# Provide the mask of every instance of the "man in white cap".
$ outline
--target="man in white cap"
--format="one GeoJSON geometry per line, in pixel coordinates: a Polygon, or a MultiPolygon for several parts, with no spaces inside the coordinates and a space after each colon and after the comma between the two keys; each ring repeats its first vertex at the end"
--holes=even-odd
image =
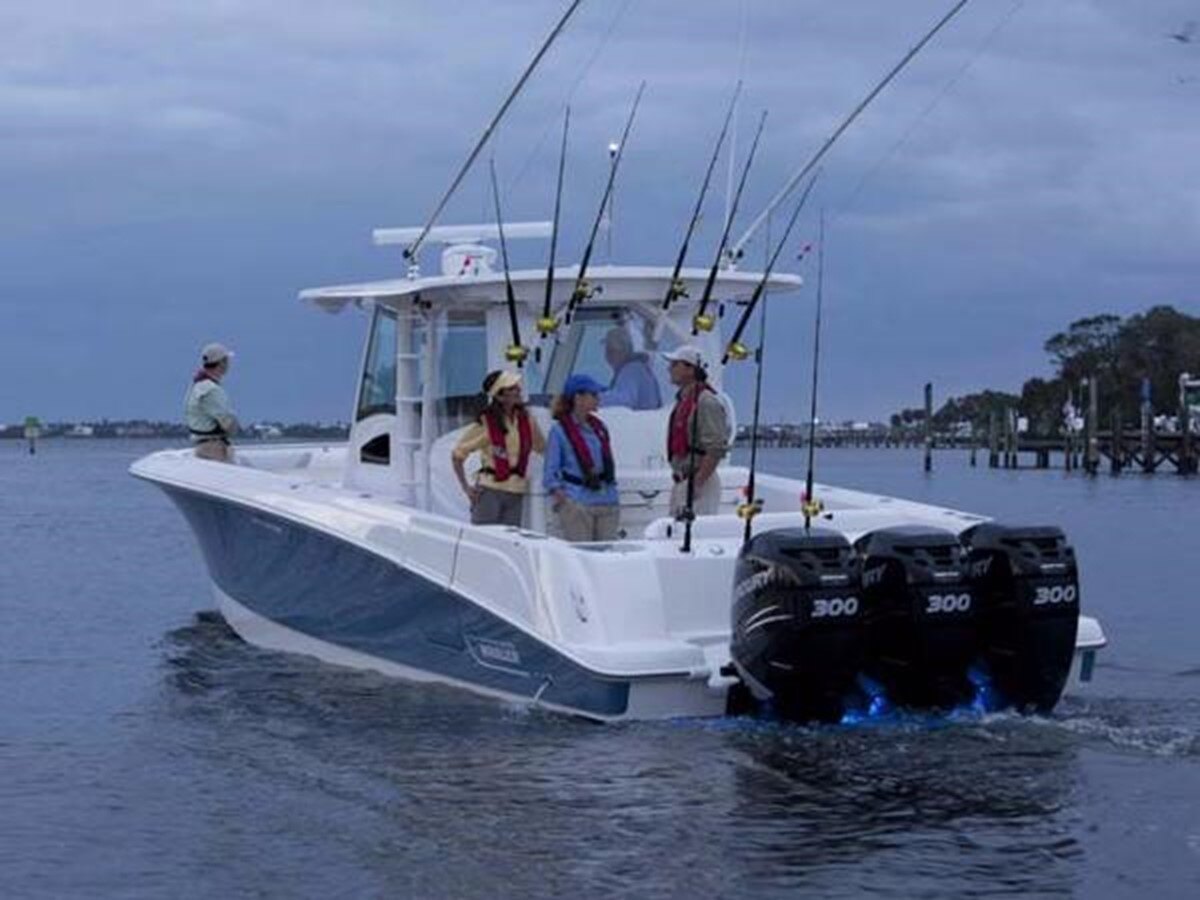
{"type": "Polygon", "coordinates": [[[671,497],[671,514],[680,518],[688,509],[688,481],[692,475],[692,515],[712,515],[718,513],[721,487],[716,468],[729,449],[729,420],[724,405],[707,382],[707,374],[700,350],[694,346],[685,345],[663,355],[668,362],[671,382],[679,388],[668,426],[667,453],[674,481],[671,497]]]}
{"type": "Polygon", "coordinates": [[[450,455],[453,469],[471,508],[471,523],[479,525],[498,524],[520,527],[524,500],[529,490],[528,465],[532,453],[545,453],[545,439],[536,421],[525,407],[522,391],[522,378],[519,372],[497,370],[486,375],[482,387],[489,403],[475,423],[467,428],[450,455]],[[468,482],[465,470],[465,461],[475,452],[480,453],[482,462],[475,484],[468,482]]]}
{"type": "Polygon", "coordinates": [[[221,382],[228,371],[234,353],[220,343],[209,343],[202,349],[200,369],[196,372],[186,397],[185,416],[197,457],[213,461],[230,462],[233,454],[229,439],[238,431],[238,421],[231,408],[228,396],[221,382]]]}

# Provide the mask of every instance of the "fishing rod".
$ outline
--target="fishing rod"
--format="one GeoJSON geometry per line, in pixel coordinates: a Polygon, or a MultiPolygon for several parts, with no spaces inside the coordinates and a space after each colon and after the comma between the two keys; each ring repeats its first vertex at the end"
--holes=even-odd
{"type": "Polygon", "coordinates": [[[686,554],[691,552],[692,534],[693,525],[696,518],[694,509],[695,493],[695,480],[698,436],[698,423],[700,415],[700,397],[704,386],[698,382],[693,387],[697,394],[696,403],[689,426],[688,474],[686,481],[685,506],[681,517],[684,523],[684,537],[680,552],[686,554]]]}
{"type": "Polygon", "coordinates": [[[507,305],[512,333],[513,343],[505,351],[505,359],[521,368],[529,353],[528,349],[522,345],[520,333],[516,299],[511,277],[494,157],[489,162],[492,189],[505,282],[507,305]]]}
{"type": "Polygon", "coordinates": [[[815,442],[815,436],[817,417],[817,400],[823,291],[823,282],[825,239],[825,217],[822,209],[819,222],[817,286],[811,394],[807,470],[805,491],[802,501],[805,531],[809,532],[811,519],[822,511],[823,506],[814,496],[815,442]]]}
{"type": "Polygon", "coordinates": [[[694,231],[700,219],[704,203],[719,156],[728,134],[730,126],[742,89],[742,82],[738,81],[706,171],[697,200],[677,257],[662,307],[663,311],[668,311],[674,300],[689,296],[680,276],[694,231]]]}
{"type": "Polygon", "coordinates": [[[819,170],[809,182],[789,219],[782,236],[770,258],[761,279],[756,286],[739,321],[722,357],[722,365],[726,364],[730,359],[743,360],[749,356],[749,350],[739,341],[754,311],[766,288],[776,263],[797,221],[820,174],[819,170]]]}
{"type": "Polygon", "coordinates": [[[558,234],[570,118],[570,105],[565,110],[557,179],[551,238],[542,314],[537,323],[537,329],[540,335],[544,337],[556,331],[558,327],[558,322],[551,310],[558,234]]]}
{"type": "Polygon", "coordinates": [[[969,0],[957,0],[954,6],[926,33],[864,98],[838,126],[817,151],[789,180],[748,228],[733,247],[732,254],[734,258],[740,257],[746,244],[762,226],[774,210],[784,202],[798,184],[813,170],[842,135],[859,116],[891,82],[950,21],[965,7],[969,0]]]}
{"type": "Polygon", "coordinates": [[[728,214],[724,227],[693,323],[693,336],[701,331],[711,332],[715,325],[715,319],[705,312],[711,300],[717,275],[724,257],[738,207],[764,128],[767,115],[765,109],[762,114],[734,195],[729,207],[728,214]]]}
{"type": "Polygon", "coordinates": [[[749,543],[752,535],[752,522],[754,517],[762,511],[763,501],[756,496],[756,469],[763,374],[765,351],[768,298],[764,297],[760,317],[759,342],[756,352],[757,369],[756,373],[751,431],[751,442],[749,472],[744,503],[738,506],[737,513],[744,521],[743,545],[749,543]]]}
{"type": "Polygon", "coordinates": [[[480,137],[456,176],[432,213],[416,239],[404,252],[405,259],[415,260],[419,251],[430,230],[461,183],[504,116],[554,42],[584,0],[572,0],[569,6],[540,47],[480,137]]]}
{"type": "Polygon", "coordinates": [[[636,95],[610,168],[607,183],[596,214],[580,265],[572,295],[568,301],[565,316],[568,321],[575,308],[582,302],[593,296],[598,290],[591,287],[586,277],[599,229],[614,186],[616,176],[637,111],[646,85],[644,80],[640,85],[636,95]]]}

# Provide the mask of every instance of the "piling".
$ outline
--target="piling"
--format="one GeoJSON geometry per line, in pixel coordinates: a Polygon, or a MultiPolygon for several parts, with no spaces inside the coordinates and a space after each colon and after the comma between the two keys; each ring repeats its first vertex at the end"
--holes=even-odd
{"type": "Polygon", "coordinates": [[[924,389],[925,429],[924,454],[924,472],[932,472],[933,417],[932,383],[926,383],[924,389]]]}
{"type": "Polygon", "coordinates": [[[1019,437],[1020,435],[1018,410],[1014,408],[1011,412],[1010,431],[1010,446],[1011,468],[1015,469],[1019,469],[1019,437]]]}
{"type": "Polygon", "coordinates": [[[1180,391],[1178,421],[1180,432],[1180,439],[1177,468],[1181,474],[1189,475],[1197,473],[1197,461],[1195,442],[1192,432],[1191,411],[1188,394],[1189,375],[1185,373],[1179,377],[1180,391]]]}
{"type": "Polygon", "coordinates": [[[37,441],[40,436],[40,422],[38,418],[34,416],[27,416],[25,420],[24,429],[24,435],[28,443],[28,452],[31,456],[36,454],[36,449],[37,441]]]}
{"type": "Polygon", "coordinates": [[[1148,381],[1144,387],[1143,398],[1141,406],[1141,456],[1142,470],[1147,473],[1153,473],[1156,468],[1156,453],[1152,406],[1148,391],[1148,381]]]}
{"type": "Polygon", "coordinates": [[[999,440],[997,418],[996,410],[992,410],[989,414],[988,441],[989,447],[989,458],[988,463],[990,468],[997,468],[999,465],[999,440]]]}
{"type": "Polygon", "coordinates": [[[1110,473],[1114,475],[1119,475],[1124,465],[1124,445],[1123,422],[1120,409],[1118,406],[1112,411],[1111,421],[1110,473]]]}
{"type": "Polygon", "coordinates": [[[1099,449],[1097,435],[1098,413],[1098,401],[1095,375],[1084,380],[1084,386],[1087,391],[1087,411],[1085,415],[1084,464],[1083,468],[1089,475],[1095,475],[1099,468],[1099,449]]]}

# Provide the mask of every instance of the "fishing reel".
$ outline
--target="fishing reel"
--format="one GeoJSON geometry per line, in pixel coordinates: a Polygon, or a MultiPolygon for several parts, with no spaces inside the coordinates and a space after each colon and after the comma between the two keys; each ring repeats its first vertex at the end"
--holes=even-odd
{"type": "Polygon", "coordinates": [[[581,279],[576,285],[568,305],[572,308],[586,300],[589,300],[598,294],[603,293],[603,285],[597,285],[593,286],[591,282],[585,279],[581,279]]]}
{"type": "Polygon", "coordinates": [[[514,344],[507,347],[504,354],[507,362],[522,366],[524,362],[529,356],[529,349],[518,344],[514,344]]]}
{"type": "Polygon", "coordinates": [[[814,497],[810,498],[807,494],[801,494],[801,510],[807,518],[815,518],[825,511],[824,505],[822,501],[814,497]]]}
{"type": "Polygon", "coordinates": [[[732,341],[728,346],[726,352],[727,357],[736,361],[743,361],[750,357],[751,353],[749,348],[739,341],[732,341]]]}
{"type": "Polygon", "coordinates": [[[744,520],[749,521],[762,512],[764,504],[762,498],[756,498],[739,504],[736,508],[736,513],[738,517],[744,520]]]}
{"type": "Polygon", "coordinates": [[[543,316],[538,319],[536,323],[536,328],[540,336],[545,337],[555,333],[559,327],[559,322],[557,318],[553,316],[543,316]]]}
{"type": "Polygon", "coordinates": [[[711,314],[703,313],[697,313],[693,319],[693,329],[694,333],[704,332],[706,333],[710,332],[714,329],[716,322],[715,318],[711,314]]]}
{"type": "Polygon", "coordinates": [[[690,295],[682,278],[675,278],[672,282],[669,288],[668,293],[667,305],[681,298],[688,298],[690,295]]]}

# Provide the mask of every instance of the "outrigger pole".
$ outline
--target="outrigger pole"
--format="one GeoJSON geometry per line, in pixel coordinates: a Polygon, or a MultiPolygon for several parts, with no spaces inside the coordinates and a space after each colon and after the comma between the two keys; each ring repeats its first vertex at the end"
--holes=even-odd
{"type": "Polygon", "coordinates": [[[639,87],[627,120],[615,155],[611,164],[608,178],[585,249],[572,295],[568,301],[565,316],[568,321],[575,308],[582,302],[593,296],[597,292],[590,285],[586,277],[599,229],[613,189],[617,173],[636,114],[646,85],[644,80],[639,87]]]}
{"type": "Polygon", "coordinates": [[[543,43],[479,139],[448,189],[443,196],[416,239],[404,252],[406,259],[415,260],[420,249],[430,230],[472,166],[494,131],[541,61],[583,1],[573,0],[543,43]]]}
{"type": "Polygon", "coordinates": [[[965,7],[969,0],[959,0],[908,52],[866,96],[839,125],[818,150],[787,182],[734,245],[731,252],[735,259],[741,256],[745,246],[757,232],[776,208],[782,204],[795,188],[818,164],[841,136],[857,118],[926,45],[965,7]]]}
{"type": "Polygon", "coordinates": [[[709,332],[715,327],[715,319],[707,314],[706,310],[711,300],[717,276],[726,252],[733,224],[744,188],[764,129],[767,113],[764,109],[761,117],[729,209],[723,232],[714,257],[696,315],[693,320],[693,336],[702,331],[709,332]]]}
{"type": "Polygon", "coordinates": [[[823,506],[814,496],[815,442],[815,436],[817,417],[817,404],[821,325],[823,298],[823,280],[825,237],[825,217],[822,209],[819,222],[817,285],[817,295],[815,319],[808,452],[805,493],[802,499],[805,532],[809,531],[812,518],[821,512],[823,506]]]}
{"type": "Polygon", "coordinates": [[[543,337],[556,331],[558,327],[558,321],[552,314],[552,299],[558,234],[570,118],[570,109],[569,104],[565,110],[557,179],[552,229],[542,314],[537,323],[539,334],[543,337]]]}
{"type": "Polygon", "coordinates": [[[782,236],[771,256],[762,277],[756,286],[731,337],[721,361],[724,366],[730,359],[743,360],[749,356],[749,350],[741,343],[740,339],[759,301],[763,295],[776,263],[788,241],[790,234],[794,227],[820,174],[819,170],[809,182],[789,219],[782,236]]]}
{"type": "Polygon", "coordinates": [[[515,294],[511,278],[495,164],[494,157],[489,162],[491,182],[505,282],[507,304],[512,334],[513,343],[505,351],[505,359],[521,368],[529,353],[528,349],[522,345],[515,294]]]}
{"type": "Polygon", "coordinates": [[[738,81],[706,171],[697,200],[680,247],[662,307],[663,311],[667,311],[676,299],[689,296],[679,276],[684,264],[692,236],[701,216],[704,202],[709,188],[714,170],[729,131],[730,126],[742,89],[742,81],[738,81]]]}

